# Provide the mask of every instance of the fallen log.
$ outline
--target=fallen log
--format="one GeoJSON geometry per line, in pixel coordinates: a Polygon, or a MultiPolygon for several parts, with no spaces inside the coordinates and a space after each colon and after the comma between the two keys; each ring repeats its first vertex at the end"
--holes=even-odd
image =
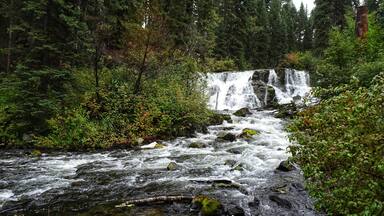
{"type": "Polygon", "coordinates": [[[181,202],[192,202],[192,200],[196,197],[192,196],[160,196],[156,197],[146,198],[140,199],[130,200],[123,203],[115,206],[116,208],[120,208],[131,207],[134,205],[143,205],[157,203],[162,203],[181,202]]]}

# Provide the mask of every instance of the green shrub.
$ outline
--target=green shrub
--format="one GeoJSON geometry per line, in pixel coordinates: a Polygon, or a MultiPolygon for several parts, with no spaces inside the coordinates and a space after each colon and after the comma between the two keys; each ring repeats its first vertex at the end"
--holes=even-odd
{"type": "Polygon", "coordinates": [[[299,144],[290,148],[294,159],[302,168],[308,181],[308,187],[313,197],[317,199],[317,206],[331,215],[381,215],[384,211],[384,132],[384,73],[380,74],[369,88],[362,87],[358,88],[346,86],[333,90],[340,93],[323,100],[319,104],[300,113],[296,120],[288,127],[292,133],[291,138],[299,144]]]}
{"type": "Polygon", "coordinates": [[[101,140],[98,140],[100,131],[98,125],[91,121],[88,116],[86,112],[81,108],[77,108],[64,112],[64,113],[53,118],[48,121],[49,125],[50,131],[49,135],[45,136],[40,136],[36,138],[36,146],[38,147],[52,149],[79,150],[92,149],[104,147],[101,140]]]}

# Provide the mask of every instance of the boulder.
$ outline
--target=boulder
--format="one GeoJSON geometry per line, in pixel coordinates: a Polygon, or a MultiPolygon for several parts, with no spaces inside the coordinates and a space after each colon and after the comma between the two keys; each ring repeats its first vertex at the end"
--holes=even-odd
{"type": "Polygon", "coordinates": [[[191,148],[205,148],[208,146],[206,144],[199,142],[192,142],[194,143],[190,143],[188,147],[191,148]]]}
{"type": "Polygon", "coordinates": [[[287,160],[283,161],[282,161],[276,169],[280,171],[287,172],[289,172],[296,169],[292,162],[291,162],[287,160]]]}
{"type": "Polygon", "coordinates": [[[275,195],[271,195],[270,194],[269,199],[274,202],[281,207],[288,209],[291,209],[292,207],[292,203],[278,195],[277,195],[273,194],[275,195]]]}
{"type": "Polygon", "coordinates": [[[230,208],[227,210],[227,214],[231,216],[243,216],[245,215],[245,211],[240,207],[238,206],[234,206],[236,207],[230,208]]]}
{"type": "Polygon", "coordinates": [[[235,116],[242,117],[246,117],[248,115],[252,114],[250,110],[248,109],[250,108],[244,108],[237,110],[234,114],[235,116]]]}
{"type": "Polygon", "coordinates": [[[278,110],[276,114],[275,115],[276,118],[290,118],[294,116],[298,111],[298,110],[297,106],[293,103],[289,103],[291,104],[286,104],[280,105],[278,106],[278,110]]]}
{"type": "Polygon", "coordinates": [[[219,141],[228,141],[232,142],[236,140],[237,139],[236,135],[235,135],[231,133],[228,133],[223,132],[219,133],[216,140],[219,141]]]}
{"type": "Polygon", "coordinates": [[[179,165],[174,162],[170,162],[167,167],[167,170],[170,171],[174,171],[178,169],[179,167],[179,165]]]}
{"type": "Polygon", "coordinates": [[[254,136],[259,134],[260,132],[256,130],[247,128],[245,128],[239,136],[241,138],[246,139],[250,139],[254,136]]]}
{"type": "Polygon", "coordinates": [[[223,124],[224,121],[227,121],[228,123],[232,123],[232,120],[230,115],[226,114],[213,113],[210,117],[208,121],[208,124],[211,125],[218,125],[223,124]]]}

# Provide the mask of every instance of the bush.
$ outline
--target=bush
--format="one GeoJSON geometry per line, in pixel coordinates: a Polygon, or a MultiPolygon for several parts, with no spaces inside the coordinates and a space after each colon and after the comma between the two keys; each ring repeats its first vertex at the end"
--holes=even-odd
{"type": "Polygon", "coordinates": [[[331,215],[345,215],[349,214],[368,215],[381,215],[384,211],[384,150],[383,146],[384,140],[384,73],[380,74],[369,88],[362,87],[358,88],[348,88],[347,86],[333,90],[340,94],[323,100],[319,104],[300,113],[296,120],[288,127],[292,133],[291,138],[301,144],[290,148],[294,159],[302,168],[308,181],[308,186],[312,196],[317,199],[317,206],[331,215]]]}
{"type": "Polygon", "coordinates": [[[53,118],[48,121],[50,130],[49,136],[38,136],[36,139],[36,147],[52,149],[79,150],[92,149],[104,147],[102,140],[98,140],[100,131],[98,125],[90,120],[85,110],[81,108],[75,108],[75,109],[67,111],[60,115],[53,118]]]}

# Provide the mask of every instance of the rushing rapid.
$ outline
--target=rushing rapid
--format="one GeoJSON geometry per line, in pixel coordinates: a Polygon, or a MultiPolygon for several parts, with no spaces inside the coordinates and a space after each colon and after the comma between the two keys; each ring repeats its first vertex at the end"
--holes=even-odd
{"type": "MultiPolygon", "coordinates": [[[[0,214],[30,213],[43,214],[68,214],[90,212],[99,205],[116,205],[126,200],[158,196],[181,195],[196,195],[203,194],[216,197],[229,209],[236,207],[240,209],[243,215],[274,215],[278,214],[315,215],[310,200],[302,187],[302,177],[299,172],[288,174],[278,174],[274,171],[280,162],[288,158],[287,148],[290,144],[284,129],[284,121],[273,116],[274,111],[254,111],[246,117],[231,116],[232,122],[224,121],[222,125],[210,126],[206,134],[197,133],[193,138],[181,137],[175,140],[161,142],[166,147],[135,150],[123,150],[89,153],[60,153],[44,155],[40,158],[33,157],[19,151],[3,152],[0,158],[0,214]],[[259,133],[250,139],[245,139],[238,137],[234,142],[216,140],[221,133],[241,134],[244,128],[253,129],[259,133]],[[290,205],[279,205],[278,195],[283,197],[290,205]],[[277,194],[280,189],[286,187],[285,194],[277,194]],[[174,170],[166,169],[172,162],[175,166],[174,170]],[[190,147],[199,142],[200,148],[190,147]]],[[[230,114],[237,109],[247,107],[253,109],[261,107],[263,98],[259,98],[254,92],[253,79],[255,71],[207,74],[209,106],[213,109],[230,114]]],[[[274,71],[270,70],[266,83],[275,89],[279,102],[284,103],[291,102],[296,95],[305,96],[309,91],[309,77],[305,72],[293,71],[286,73],[285,84],[281,85],[280,79],[274,71]]],[[[197,215],[188,208],[173,203],[167,206],[148,207],[130,215],[153,215],[153,213],[144,213],[150,208],[160,209],[163,215],[197,215]]]]}

